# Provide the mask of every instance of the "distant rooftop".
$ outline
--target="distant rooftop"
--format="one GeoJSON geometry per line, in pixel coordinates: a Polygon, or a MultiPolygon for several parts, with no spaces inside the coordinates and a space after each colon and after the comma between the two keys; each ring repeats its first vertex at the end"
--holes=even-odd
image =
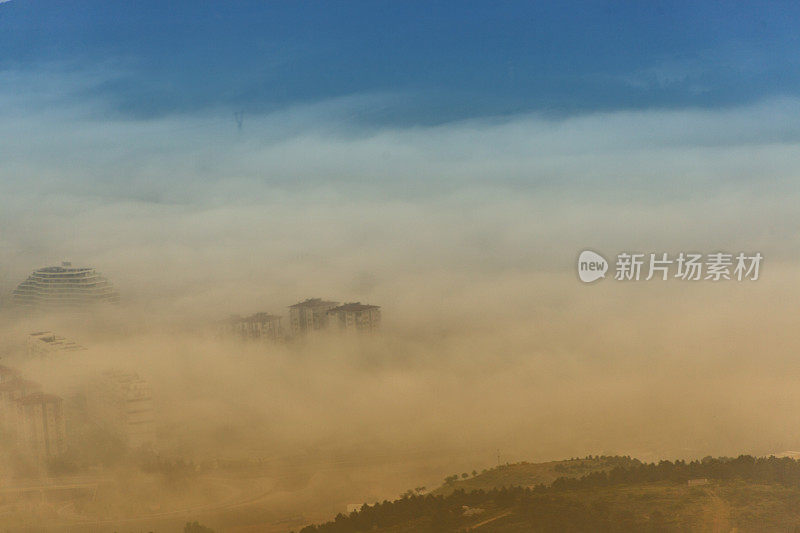
{"type": "Polygon", "coordinates": [[[281,320],[281,316],[277,315],[273,315],[269,313],[265,312],[261,312],[248,316],[242,317],[238,315],[233,315],[230,319],[230,321],[235,323],[244,322],[253,322],[257,323],[281,320]]]}
{"type": "Polygon", "coordinates": [[[24,396],[16,401],[24,405],[35,403],[57,402],[61,402],[62,398],[56,395],[40,392],[36,392],[24,396]]]}
{"type": "Polygon", "coordinates": [[[5,365],[0,365],[0,374],[17,374],[18,372],[17,370],[11,367],[9,367],[5,365]]]}
{"type": "Polygon", "coordinates": [[[60,273],[69,272],[84,272],[94,270],[89,267],[73,267],[71,262],[63,261],[60,266],[54,266],[44,267],[36,270],[36,272],[60,273]]]}
{"type": "Polygon", "coordinates": [[[354,302],[350,303],[346,303],[344,304],[329,310],[328,313],[334,313],[340,311],[355,312],[373,309],[379,309],[380,307],[375,305],[363,304],[359,302],[354,302]]]}
{"type": "Polygon", "coordinates": [[[16,377],[0,383],[0,392],[7,391],[17,391],[27,389],[40,389],[41,385],[37,382],[22,378],[16,377]]]}
{"type": "Polygon", "coordinates": [[[320,298],[312,298],[292,305],[288,307],[292,308],[311,307],[311,308],[316,307],[325,306],[338,305],[339,302],[331,301],[325,301],[320,298]]]}
{"type": "Polygon", "coordinates": [[[86,348],[73,341],[57,335],[49,331],[43,331],[39,332],[30,333],[31,340],[34,344],[37,341],[42,342],[48,349],[57,350],[73,351],[78,350],[85,350],[86,348]]]}
{"type": "Polygon", "coordinates": [[[138,374],[134,372],[130,372],[123,370],[114,368],[116,369],[110,369],[103,372],[103,376],[106,378],[125,380],[131,380],[140,379],[138,374]]]}

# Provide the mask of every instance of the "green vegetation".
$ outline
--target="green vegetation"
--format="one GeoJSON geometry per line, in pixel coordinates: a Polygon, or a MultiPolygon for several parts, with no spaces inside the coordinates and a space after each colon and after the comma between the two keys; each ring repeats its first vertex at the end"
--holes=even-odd
{"type": "Polygon", "coordinates": [[[445,490],[423,495],[410,491],[399,500],[367,506],[349,515],[340,514],[331,522],[306,527],[300,533],[351,533],[371,531],[393,533],[465,531],[473,529],[484,532],[532,532],[725,531],[800,531],[800,462],[787,458],[741,456],[737,458],[706,458],[701,461],[645,463],[622,457],[589,458],[541,465],[507,465],[461,481],[448,477],[445,490]],[[467,490],[459,485],[523,477],[553,471],[557,467],[564,475],[547,484],[541,483],[534,486],[505,486],[467,490]],[[689,485],[688,480],[708,479],[707,484],[689,485]],[[575,474],[583,470],[589,471],[579,477],[575,474]]]}
{"type": "Polygon", "coordinates": [[[472,479],[455,474],[444,479],[444,485],[432,493],[446,495],[451,493],[457,489],[461,489],[467,492],[474,490],[488,490],[495,488],[515,486],[532,487],[543,484],[548,485],[561,477],[579,477],[594,472],[611,470],[618,467],[628,468],[642,464],[637,460],[629,457],[613,456],[587,456],[589,457],[542,463],[530,463],[526,462],[502,465],[490,470],[485,470],[479,474],[474,470],[472,479]]]}

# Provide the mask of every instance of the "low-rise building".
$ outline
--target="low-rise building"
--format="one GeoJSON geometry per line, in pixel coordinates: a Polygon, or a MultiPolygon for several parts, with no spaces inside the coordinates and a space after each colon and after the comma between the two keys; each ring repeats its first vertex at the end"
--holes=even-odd
{"type": "Polygon", "coordinates": [[[27,340],[27,350],[29,355],[45,357],[62,352],[84,351],[86,348],[69,339],[57,335],[50,331],[37,331],[29,334],[27,340]]]}

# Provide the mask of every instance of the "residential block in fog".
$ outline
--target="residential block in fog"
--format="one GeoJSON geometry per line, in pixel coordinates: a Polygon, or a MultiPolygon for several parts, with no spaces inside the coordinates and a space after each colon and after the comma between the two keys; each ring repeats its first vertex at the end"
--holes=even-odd
{"type": "Polygon", "coordinates": [[[23,448],[39,459],[45,459],[65,452],[65,422],[63,410],[63,401],[59,396],[37,392],[22,397],[16,401],[18,439],[23,448]]]}
{"type": "Polygon", "coordinates": [[[55,354],[61,352],[81,351],[87,349],[86,348],[69,339],[57,335],[49,330],[30,333],[27,338],[27,351],[29,355],[34,355],[43,357],[55,354]]]}
{"type": "Polygon", "coordinates": [[[151,390],[148,382],[137,374],[117,371],[110,371],[103,374],[102,378],[98,381],[89,396],[89,411],[95,417],[109,424],[116,429],[128,446],[136,448],[155,442],[154,411],[151,390]]]}
{"type": "Polygon", "coordinates": [[[327,311],[328,319],[327,321],[330,328],[336,330],[360,332],[372,332],[380,329],[381,315],[380,307],[375,305],[362,304],[358,302],[353,303],[348,303],[332,308],[327,311]]]}
{"type": "Polygon", "coordinates": [[[18,305],[45,309],[69,307],[80,307],[96,303],[116,303],[119,299],[118,294],[108,280],[90,267],[73,267],[70,262],[64,262],[59,266],[53,266],[41,268],[34,271],[26,280],[19,284],[12,294],[12,302],[18,305]]]}
{"type": "Polygon", "coordinates": [[[319,298],[311,298],[293,305],[289,307],[290,313],[290,324],[292,336],[296,337],[327,328],[328,323],[328,316],[327,312],[340,304],[338,302],[330,301],[326,301],[319,298]]]}
{"type": "Polygon", "coordinates": [[[17,371],[3,365],[0,369],[0,432],[8,438],[7,442],[14,442],[21,450],[42,461],[65,451],[66,434],[63,406],[63,400],[58,396],[43,393],[39,384],[33,381],[21,378],[17,371]]]}
{"type": "Polygon", "coordinates": [[[262,339],[275,341],[283,338],[283,333],[281,323],[282,317],[264,312],[260,312],[246,317],[241,317],[237,315],[230,318],[225,324],[224,329],[226,333],[231,334],[244,339],[262,339]]]}
{"type": "Polygon", "coordinates": [[[0,384],[0,428],[4,433],[11,434],[16,434],[17,426],[17,401],[30,394],[39,393],[42,389],[39,383],[20,377],[16,371],[4,367],[8,371],[4,371],[3,380],[0,384]]]}
{"type": "Polygon", "coordinates": [[[19,376],[19,372],[15,369],[4,365],[0,365],[0,384],[15,378],[19,376]]]}

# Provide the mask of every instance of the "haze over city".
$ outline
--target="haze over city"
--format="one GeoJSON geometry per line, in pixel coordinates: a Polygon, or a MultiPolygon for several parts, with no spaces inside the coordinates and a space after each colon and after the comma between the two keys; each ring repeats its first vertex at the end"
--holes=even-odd
{"type": "MultiPolygon", "coordinates": [[[[648,461],[800,451],[798,321],[800,81],[797,68],[796,6],[777,3],[766,6],[574,4],[570,7],[444,3],[242,4],[140,3],[13,1],[0,4],[0,363],[63,400],[65,471],[73,485],[100,487],[100,504],[24,508],[0,500],[0,526],[102,531],[126,527],[176,531],[188,520],[200,520],[221,531],[287,531],[332,518],[349,504],[393,499],[414,486],[437,487],[448,474],[521,461],[548,461],[590,454],[629,456],[648,461]],[[613,260],[618,252],[666,253],[762,253],[760,279],[744,282],[614,281],[613,260]],[[111,370],[145,382],[153,425],[145,456],[76,420],[93,420],[88,391],[111,370]],[[63,264],[95,269],[114,286],[114,302],[74,307],[20,306],[13,293],[35,270],[63,264]],[[597,250],[613,264],[607,278],[588,285],[578,281],[576,261],[581,250],[597,250]],[[153,460],[192,463],[192,490],[139,468],[153,460]],[[48,332],[79,344],[82,350],[40,356],[28,339],[34,332],[48,332]],[[289,307],[313,297],[331,301],[305,331],[289,307]],[[259,313],[276,317],[256,338],[235,322],[259,313]],[[246,484],[219,466],[227,461],[258,465],[246,484]],[[376,315],[328,312],[337,306],[355,302],[381,310],[376,315]]],[[[10,490],[53,479],[54,458],[20,460],[9,436],[3,443],[0,485],[10,490]]]]}

